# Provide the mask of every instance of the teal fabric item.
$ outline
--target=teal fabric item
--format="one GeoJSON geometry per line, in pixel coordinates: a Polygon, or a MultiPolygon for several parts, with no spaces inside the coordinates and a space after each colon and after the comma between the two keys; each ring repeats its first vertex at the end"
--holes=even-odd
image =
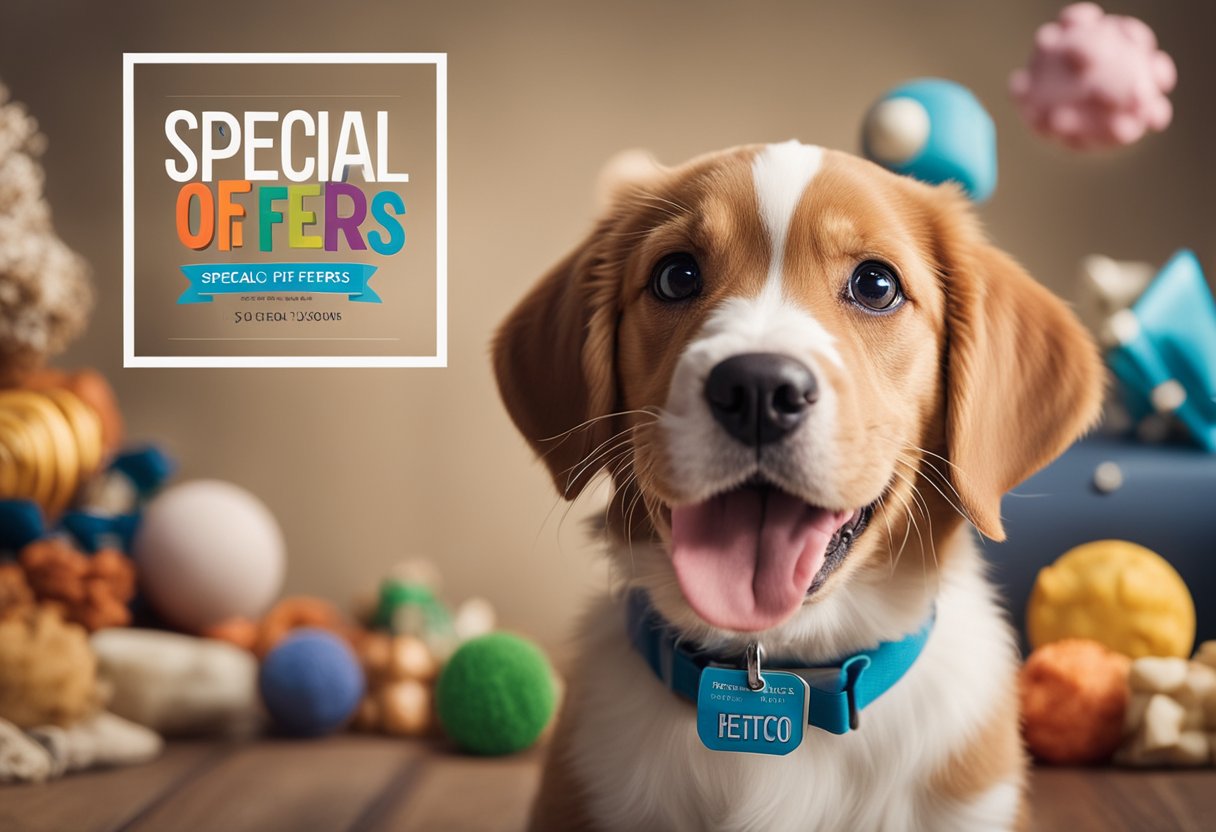
{"type": "MultiPolygon", "coordinates": [[[[767,661],[764,667],[796,673],[807,681],[809,688],[808,724],[834,734],[842,735],[858,728],[860,713],[898,682],[919,658],[933,628],[935,617],[931,615],[919,630],[897,641],[879,643],[875,648],[851,655],[829,665],[814,667],[794,667],[767,661]]],[[[628,598],[627,623],[631,643],[662,683],[678,695],[696,704],[702,670],[708,666],[741,668],[741,659],[724,661],[719,658],[681,643],[668,624],[653,608],[644,592],[636,589],[628,598]]]]}
{"type": "Polygon", "coordinates": [[[1216,453],[1216,305],[1198,260],[1192,251],[1184,249],[1174,254],[1131,308],[1138,325],[1133,333],[1107,353],[1107,363],[1121,383],[1126,406],[1137,421],[1153,411],[1152,392],[1160,385],[1175,381],[1185,392],[1185,397],[1174,413],[1196,443],[1210,453],[1216,453]]]}

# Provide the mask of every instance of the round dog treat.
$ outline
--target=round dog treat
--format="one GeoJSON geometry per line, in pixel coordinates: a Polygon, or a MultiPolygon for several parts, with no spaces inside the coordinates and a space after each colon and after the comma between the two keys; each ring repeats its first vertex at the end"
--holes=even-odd
{"type": "Polygon", "coordinates": [[[148,502],[132,547],[142,586],[156,611],[167,621],[187,631],[198,633],[235,616],[258,618],[278,594],[284,574],[284,542],[279,527],[268,509],[252,494],[227,482],[200,480],[173,486],[148,502]]]}
{"type": "Polygon", "coordinates": [[[1188,657],[1195,637],[1195,611],[1192,597],[1181,577],[1164,559],[1144,547],[1125,541],[1103,540],[1076,547],[1039,572],[1027,609],[1027,629],[1031,644],[1036,647],[1065,638],[1090,638],[1133,658],[1148,656],[1188,657]]]}
{"type": "Polygon", "coordinates": [[[398,636],[391,639],[389,661],[387,669],[391,679],[413,679],[423,682],[428,682],[434,679],[438,672],[438,665],[430,650],[421,639],[411,636],[398,636]]]}
{"type": "Polygon", "coordinates": [[[543,652],[530,641],[506,633],[491,633],[465,642],[451,657],[440,675],[436,689],[436,706],[441,723],[450,738],[468,752],[486,755],[501,755],[523,750],[534,743],[552,717],[556,701],[552,670],[543,652]]]}
{"type": "Polygon", "coordinates": [[[259,672],[259,688],[264,705],[277,726],[286,734],[302,737],[322,736],[340,728],[352,718],[364,695],[365,683],[363,672],[354,653],[344,640],[325,630],[305,628],[292,632],[265,657],[259,672]]]}
{"type": "Polygon", "coordinates": [[[374,683],[387,676],[391,658],[392,636],[382,631],[369,630],[362,632],[360,636],[355,642],[354,646],[370,682],[374,683]]]}
{"type": "Polygon", "coordinates": [[[1031,752],[1039,759],[1055,764],[1088,764],[1108,760],[1119,746],[1123,733],[1125,713],[1129,700],[1128,676],[1130,660],[1094,641],[1082,639],[1064,639],[1039,648],[1030,655],[1021,671],[1020,689],[1024,736],[1031,752]]]}
{"type": "Polygon", "coordinates": [[[382,728],[386,733],[404,736],[420,736],[426,733],[431,726],[432,714],[432,694],[430,689],[423,683],[413,679],[404,679],[386,684],[378,693],[378,702],[382,728]]]}

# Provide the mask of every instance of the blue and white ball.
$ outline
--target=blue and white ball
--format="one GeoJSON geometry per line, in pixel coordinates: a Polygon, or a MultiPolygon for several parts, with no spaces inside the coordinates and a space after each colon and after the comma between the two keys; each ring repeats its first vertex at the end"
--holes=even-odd
{"type": "Polygon", "coordinates": [[[864,156],[889,170],[933,184],[954,181],[961,185],[973,200],[980,203],[991,196],[997,185],[996,133],[992,118],[970,90],[952,81],[930,78],[905,83],[888,92],[871,107],[863,121],[862,144],[864,156]]]}

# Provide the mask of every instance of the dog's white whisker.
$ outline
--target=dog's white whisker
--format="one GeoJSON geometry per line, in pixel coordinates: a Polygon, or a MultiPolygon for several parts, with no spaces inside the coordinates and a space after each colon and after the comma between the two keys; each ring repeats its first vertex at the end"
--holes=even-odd
{"type": "Polygon", "coordinates": [[[897,453],[895,460],[898,464],[902,464],[914,474],[934,488],[950,508],[966,521],[973,524],[973,519],[961,504],[961,497],[955,489],[950,485],[954,498],[946,494],[928,474],[931,471],[941,478],[949,485],[949,480],[930,462],[926,460],[917,460],[915,464],[905,459],[902,453],[897,453]]]}
{"type": "Polygon", "coordinates": [[[570,474],[567,479],[567,485],[564,493],[568,493],[570,488],[604,455],[619,449],[623,445],[629,445],[633,440],[630,434],[642,425],[635,425],[624,429],[611,436],[573,465],[558,473],[563,476],[573,469],[579,469],[574,474],[570,474]],[[610,443],[613,443],[608,447],[604,447],[610,443]]]}
{"type": "Polygon", "coordinates": [[[571,434],[579,430],[587,428],[602,420],[633,415],[648,415],[656,417],[658,408],[644,408],[619,411],[604,414],[590,418],[558,434],[536,440],[539,443],[547,443],[566,438],[571,434]]]}
{"type": "Polygon", "coordinates": [[[627,430],[616,433],[602,443],[573,465],[560,472],[563,476],[578,468],[569,478],[570,482],[576,480],[590,467],[599,463],[597,467],[603,467],[606,463],[605,459],[633,441],[627,434],[631,431],[627,430]]]}

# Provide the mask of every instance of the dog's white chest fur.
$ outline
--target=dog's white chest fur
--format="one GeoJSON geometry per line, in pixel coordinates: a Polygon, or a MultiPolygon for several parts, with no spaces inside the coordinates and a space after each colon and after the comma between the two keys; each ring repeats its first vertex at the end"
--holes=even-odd
{"type": "Polygon", "coordinates": [[[932,774],[979,732],[1001,693],[1012,683],[1013,655],[1010,632],[995,603],[977,557],[954,558],[955,565],[942,571],[936,626],[919,661],[898,684],[862,713],[860,730],[840,737],[810,727],[803,745],[786,758],[712,752],[702,746],[696,734],[695,708],[663,687],[626,639],[623,605],[605,599],[592,610],[580,655],[585,656],[572,689],[570,763],[580,784],[587,789],[592,816],[607,829],[824,830],[992,830],[1009,828],[1017,812],[1018,783],[1001,783],[965,805],[936,795],[928,786],[932,774]]]}

